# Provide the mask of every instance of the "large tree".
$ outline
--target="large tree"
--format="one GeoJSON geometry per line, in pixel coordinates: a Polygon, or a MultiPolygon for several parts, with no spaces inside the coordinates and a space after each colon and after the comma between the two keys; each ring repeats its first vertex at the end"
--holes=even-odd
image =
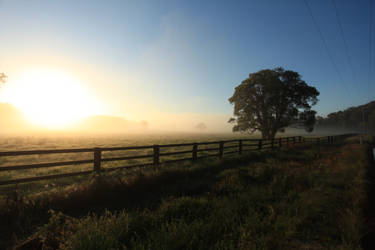
{"type": "Polygon", "coordinates": [[[315,87],[307,85],[305,81],[301,80],[301,76],[296,72],[280,68],[261,70],[252,74],[239,85],[235,89],[233,96],[229,98],[229,102],[234,105],[234,117],[228,121],[235,124],[232,131],[248,132],[252,133],[256,131],[261,131],[263,139],[272,139],[278,131],[282,131],[285,128],[292,125],[303,125],[307,131],[311,132],[315,121],[315,112],[310,108],[317,103],[319,93],[315,87]]]}

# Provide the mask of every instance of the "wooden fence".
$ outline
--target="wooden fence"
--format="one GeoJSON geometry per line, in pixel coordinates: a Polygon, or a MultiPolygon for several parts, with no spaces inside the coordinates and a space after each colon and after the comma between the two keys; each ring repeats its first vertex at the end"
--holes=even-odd
{"type": "Polygon", "coordinates": [[[331,144],[350,135],[336,135],[334,136],[317,137],[312,138],[297,136],[292,137],[276,138],[272,140],[254,139],[243,139],[207,142],[191,143],[175,144],[140,146],[120,147],[104,147],[68,149],[37,150],[19,151],[10,151],[0,152],[0,157],[16,156],[35,155],[56,154],[93,153],[93,158],[81,160],[43,163],[21,165],[5,166],[0,166],[0,172],[9,171],[18,171],[30,169],[46,168],[77,165],[82,164],[92,164],[92,170],[70,173],[65,173],[32,177],[6,180],[0,181],[0,185],[5,185],[21,183],[66,177],[78,176],[111,171],[125,168],[127,169],[139,167],[154,166],[175,162],[190,160],[195,161],[199,159],[210,157],[222,157],[228,154],[241,154],[246,151],[265,150],[265,149],[272,150],[277,148],[286,147],[299,143],[313,143],[318,144],[327,143],[331,144]],[[144,149],[152,150],[152,154],[148,154],[117,157],[103,158],[102,152],[113,151],[146,150],[144,149]],[[106,168],[101,167],[103,162],[122,161],[135,159],[152,159],[152,162],[140,164],[106,168]],[[171,160],[163,160],[166,156],[185,155],[190,153],[191,157],[171,160]],[[183,147],[191,147],[191,150],[187,150],[168,152],[160,152],[164,149],[175,148],[180,148],[183,147]],[[207,153],[214,152],[210,154],[201,155],[203,152],[207,153]]]}

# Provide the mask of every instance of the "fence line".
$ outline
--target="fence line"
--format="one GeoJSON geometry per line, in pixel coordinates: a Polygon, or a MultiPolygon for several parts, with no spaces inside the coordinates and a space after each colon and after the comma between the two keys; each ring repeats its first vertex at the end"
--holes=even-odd
{"type": "Polygon", "coordinates": [[[217,157],[221,158],[229,154],[237,154],[241,155],[243,152],[267,149],[272,149],[286,147],[300,143],[313,143],[318,144],[325,143],[332,144],[342,139],[350,136],[354,134],[345,134],[339,135],[309,138],[300,136],[277,138],[271,140],[255,139],[248,139],[228,140],[208,142],[200,142],[176,144],[153,145],[143,146],[90,148],[66,149],[40,150],[16,151],[10,151],[0,152],[0,157],[9,156],[40,155],[49,154],[82,153],[93,152],[93,159],[32,164],[23,165],[5,166],[0,167],[0,172],[7,171],[14,171],[31,169],[84,164],[93,163],[93,169],[89,171],[84,171],[72,173],[68,173],[40,176],[0,181],[0,185],[5,185],[43,180],[60,178],[65,177],[69,177],[111,171],[119,169],[152,166],[156,166],[162,164],[190,160],[194,161],[209,157],[217,157]],[[141,149],[152,149],[152,154],[129,156],[120,157],[102,158],[102,152],[109,151],[143,150],[141,149]],[[139,159],[149,159],[153,159],[153,163],[149,163],[107,168],[103,168],[100,163],[104,162],[139,159]],[[187,150],[161,153],[159,149],[182,147],[189,147],[191,146],[193,150],[187,150]],[[162,157],[176,155],[183,155],[185,154],[191,154],[191,157],[172,160],[161,160],[162,157]],[[200,152],[216,152],[213,154],[198,156],[200,152]],[[215,147],[199,148],[199,146],[206,146],[215,145],[215,147]],[[231,149],[233,150],[225,153],[225,149],[231,149]],[[233,143],[228,146],[224,144],[233,143]]]}

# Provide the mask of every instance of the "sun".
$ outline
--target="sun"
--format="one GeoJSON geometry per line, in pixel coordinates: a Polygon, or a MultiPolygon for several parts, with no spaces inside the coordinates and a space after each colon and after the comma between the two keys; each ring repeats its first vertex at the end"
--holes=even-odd
{"type": "Polygon", "coordinates": [[[84,117],[95,114],[98,105],[93,99],[89,92],[80,81],[66,73],[60,71],[52,70],[38,69],[24,72],[16,79],[8,84],[9,88],[7,94],[9,101],[22,111],[28,119],[33,124],[49,128],[63,128],[73,124],[84,117]]]}

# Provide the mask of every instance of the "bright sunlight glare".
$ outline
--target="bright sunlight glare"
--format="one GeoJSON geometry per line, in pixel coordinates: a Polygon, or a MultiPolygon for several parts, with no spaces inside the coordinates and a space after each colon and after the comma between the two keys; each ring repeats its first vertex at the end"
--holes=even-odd
{"type": "Polygon", "coordinates": [[[90,95],[89,91],[84,88],[83,84],[73,77],[63,72],[51,70],[31,70],[21,74],[18,78],[8,84],[7,95],[7,99],[22,111],[31,123],[48,128],[63,128],[74,123],[83,118],[98,112],[97,108],[97,104],[90,95]]]}

